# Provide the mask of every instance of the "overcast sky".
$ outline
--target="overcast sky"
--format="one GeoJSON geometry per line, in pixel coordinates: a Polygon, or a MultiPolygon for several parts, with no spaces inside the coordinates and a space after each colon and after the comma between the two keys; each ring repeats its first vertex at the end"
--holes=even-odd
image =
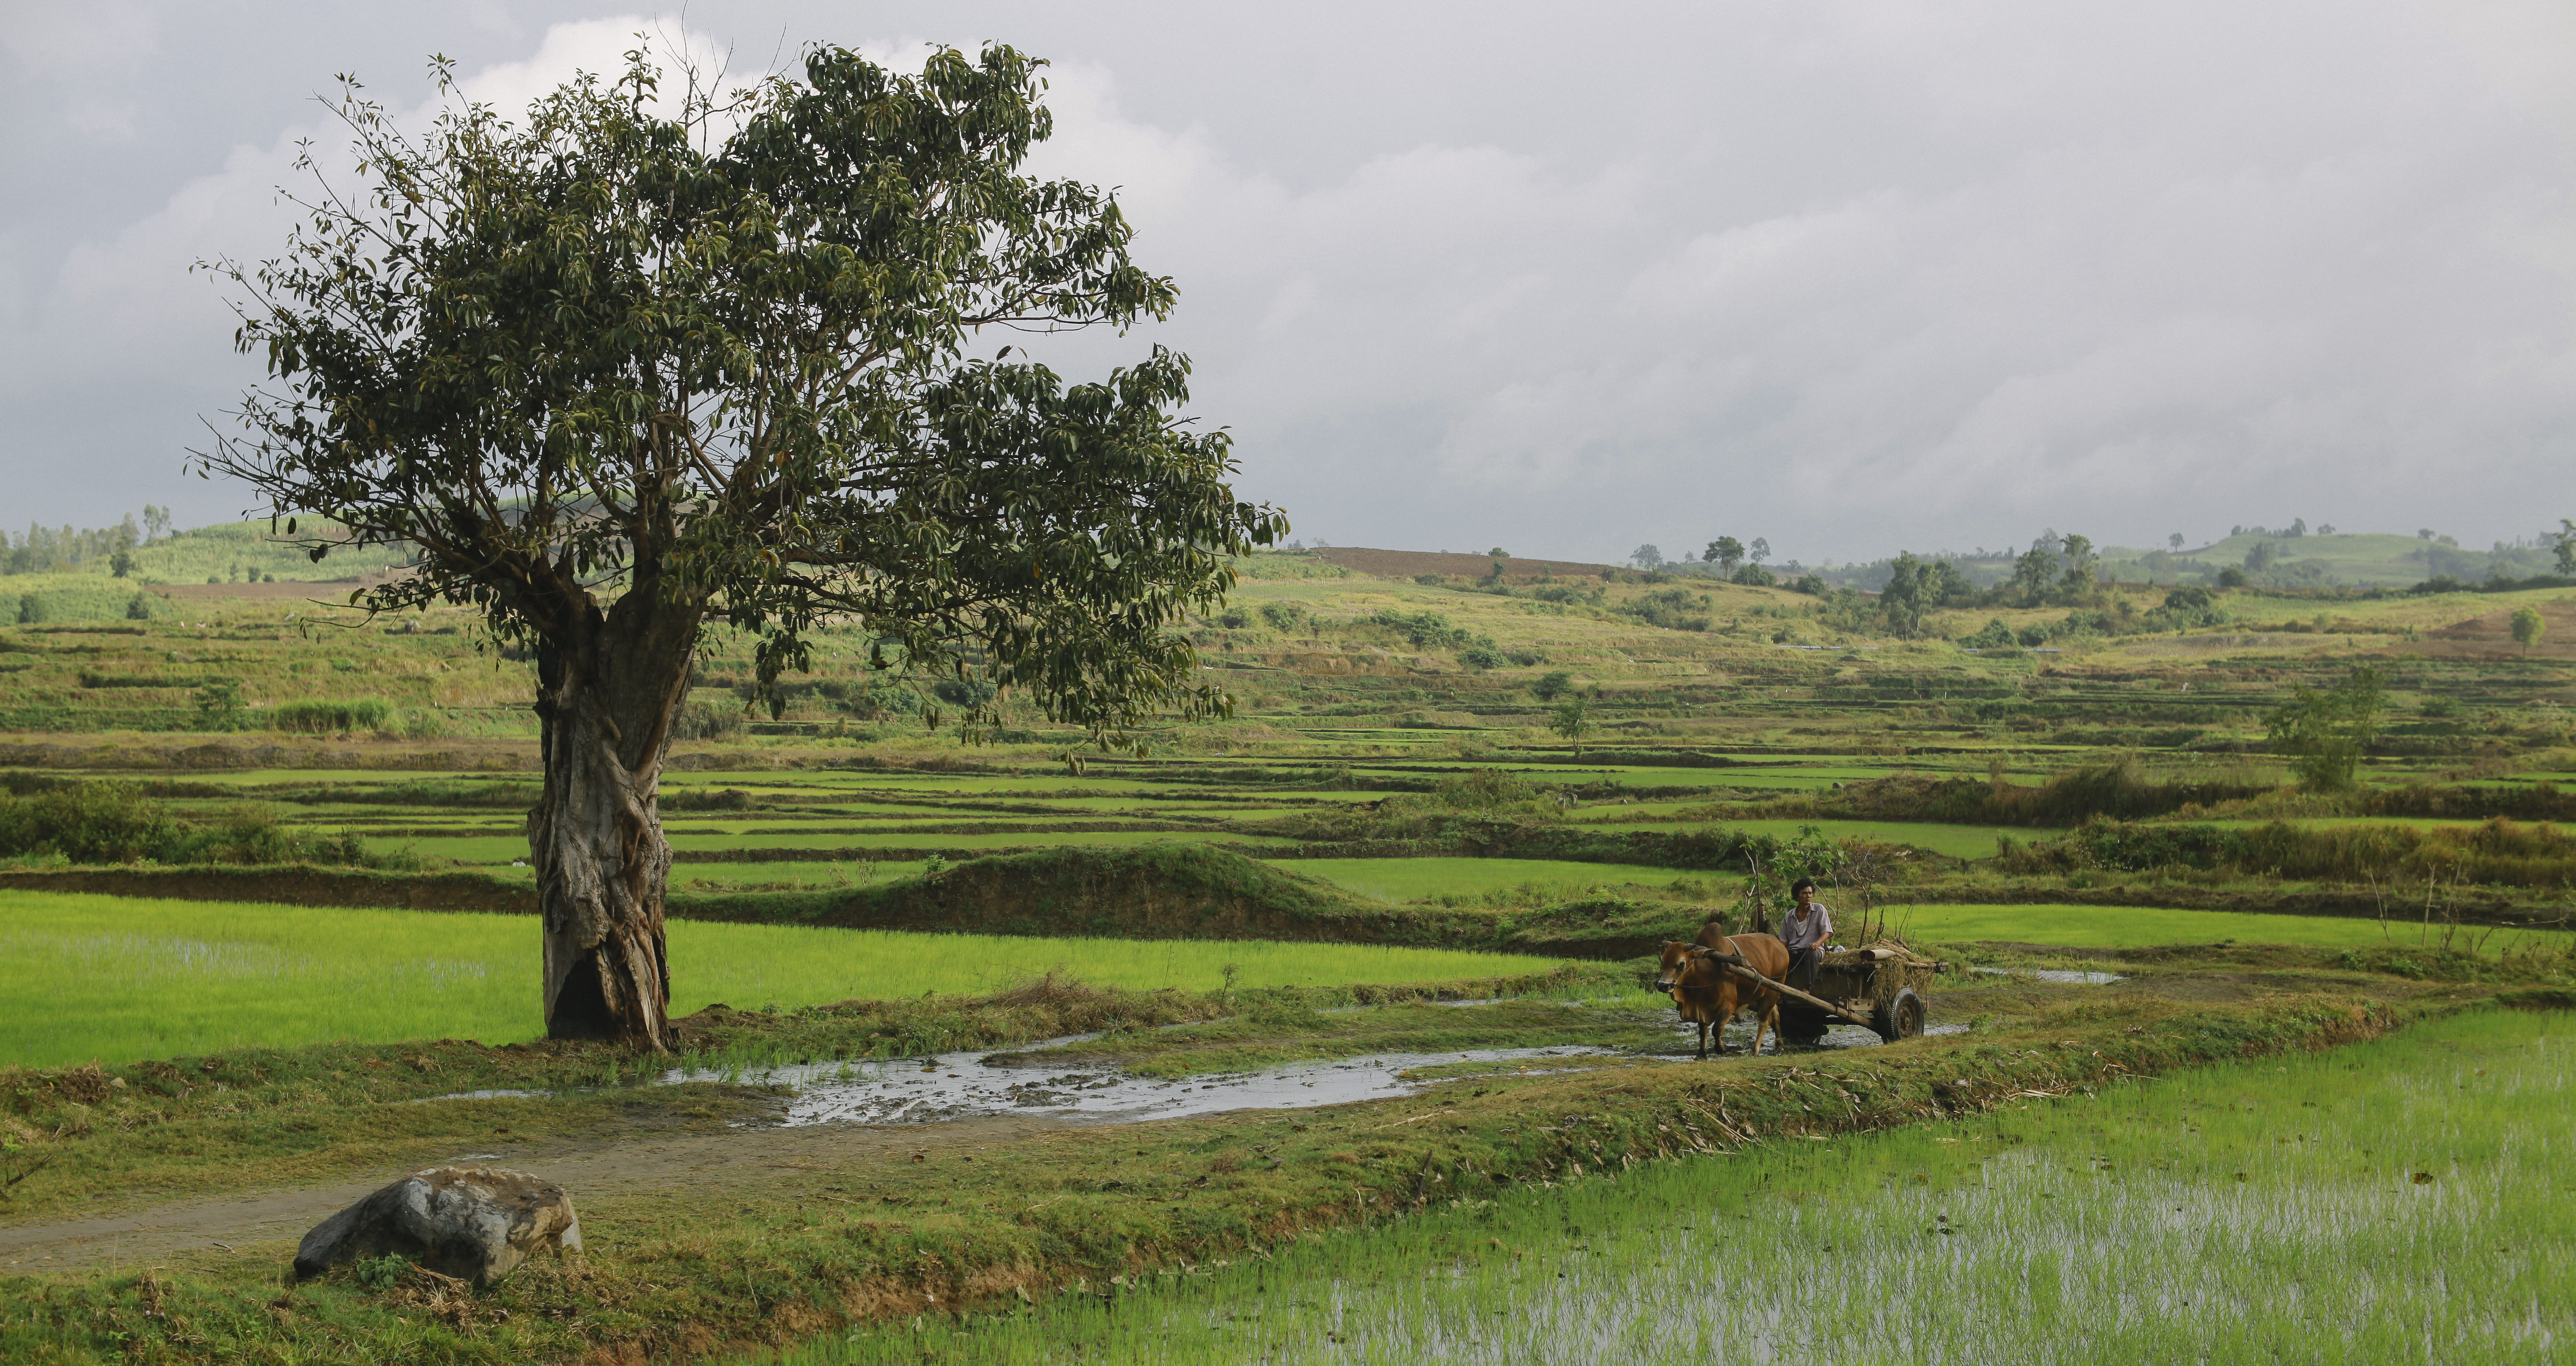
{"type": "MultiPolygon", "coordinates": [[[[109,522],[149,500],[203,522],[247,509],[247,491],[181,477],[184,454],[255,372],[229,349],[231,318],[191,260],[271,251],[284,231],[271,195],[300,136],[337,144],[311,97],[347,70],[397,107],[425,101],[424,55],[454,56],[478,91],[503,99],[615,61],[639,26],[728,47],[744,71],[829,41],[916,64],[924,42],[1005,41],[1053,60],[1058,131],[1042,169],[1124,188],[1142,262],[1182,287],[1175,320],[1122,342],[1130,355],[1159,340],[1196,358],[1196,413],[1237,433],[1245,493],[1284,505],[1301,536],[1348,544],[1616,559],[1646,541],[1673,555],[1729,533],[1807,560],[2026,542],[2046,526],[2124,545],[2221,536],[2234,522],[2453,532],[2471,546],[2535,532],[2576,507],[2576,6],[2539,3],[2035,3],[1559,5],[857,4],[694,0],[682,20],[631,8],[484,0],[383,5],[93,1],[12,8],[1,29],[0,524],[109,522]]],[[[1069,360],[1099,369],[1121,353],[1095,344],[1069,360]]]]}

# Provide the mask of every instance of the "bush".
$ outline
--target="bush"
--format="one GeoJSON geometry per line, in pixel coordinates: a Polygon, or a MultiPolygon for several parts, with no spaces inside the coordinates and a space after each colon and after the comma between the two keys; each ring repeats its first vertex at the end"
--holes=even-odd
{"type": "Polygon", "coordinates": [[[1273,602],[1264,604],[1260,607],[1260,615],[1273,629],[1284,631],[1295,629],[1305,621],[1307,614],[1304,608],[1290,603],[1273,602]]]}
{"type": "Polygon", "coordinates": [[[1396,632],[1416,649],[1456,648],[1475,643],[1471,633],[1450,624],[1446,617],[1437,613],[1408,614],[1391,610],[1378,612],[1362,619],[1362,624],[1380,627],[1396,632]]]}
{"type": "Polygon", "coordinates": [[[1478,645],[1462,650],[1458,657],[1462,665],[1480,671],[1502,667],[1510,661],[1498,650],[1488,646],[1478,645]]]}
{"type": "Polygon", "coordinates": [[[978,707],[990,702],[997,694],[997,688],[989,682],[980,678],[966,677],[944,679],[932,687],[933,695],[940,701],[959,707],[978,707]]]}
{"type": "Polygon", "coordinates": [[[1985,627],[1960,642],[1963,647],[1981,650],[1991,650],[2016,646],[2017,639],[2011,627],[2000,618],[1992,618],[1985,627]]]}
{"type": "Polygon", "coordinates": [[[149,860],[169,864],[207,863],[272,864],[299,861],[383,866],[388,860],[370,855],[357,835],[299,837],[256,810],[242,809],[209,826],[181,822],[129,784],[114,782],[68,783],[25,796],[0,792],[0,858],[57,855],[76,864],[115,864],[149,860]]]}
{"type": "Polygon", "coordinates": [[[143,799],[129,783],[100,782],[72,784],[28,796],[0,795],[0,856],[21,857],[52,852],[77,863],[130,863],[155,854],[177,834],[177,826],[160,807],[143,799]]]}
{"type": "Polygon", "coordinates": [[[677,740],[710,740],[723,738],[741,730],[745,723],[742,711],[737,707],[689,701],[680,708],[672,723],[672,739],[677,740]]]}
{"type": "Polygon", "coordinates": [[[1235,630],[1248,629],[1253,625],[1253,614],[1240,606],[1228,608],[1216,618],[1216,623],[1224,629],[1235,630]]]}
{"type": "Polygon", "coordinates": [[[919,714],[924,704],[922,697],[909,686],[883,674],[872,674],[862,684],[843,690],[842,706],[853,715],[864,720],[879,720],[919,714]]]}
{"type": "Polygon", "coordinates": [[[1662,629],[1698,632],[1707,631],[1711,620],[1704,610],[1710,605],[1708,599],[1678,587],[1650,592],[1617,609],[1662,629]]]}
{"type": "Polygon", "coordinates": [[[338,733],[386,729],[393,714],[391,706],[381,700],[361,699],[344,701],[303,700],[280,704],[269,714],[269,727],[275,730],[299,733],[338,733]]]}
{"type": "Polygon", "coordinates": [[[1550,671],[1532,686],[1533,693],[1541,703],[1551,703],[1572,691],[1574,687],[1573,676],[1569,671],[1550,671]]]}

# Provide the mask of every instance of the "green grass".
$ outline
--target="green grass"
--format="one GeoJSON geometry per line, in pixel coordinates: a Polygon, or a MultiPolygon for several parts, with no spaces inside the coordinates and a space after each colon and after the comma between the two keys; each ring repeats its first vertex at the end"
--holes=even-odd
{"type": "MultiPolygon", "coordinates": [[[[542,1033],[538,980],[539,929],[535,917],[344,909],[6,891],[0,904],[0,1062],[37,1065],[189,1055],[239,1047],[456,1037],[504,1044],[542,1033]]],[[[1241,987],[1431,980],[1527,973],[1541,964],[1526,956],[1331,944],[985,937],[673,921],[668,925],[675,1015],[721,1001],[744,1009],[990,991],[1059,967],[1094,985],[1205,991],[1221,987],[1230,963],[1241,987]]]]}
{"type": "MultiPolygon", "coordinates": [[[[1900,905],[1888,908],[1889,923],[1913,940],[1936,942],[1995,940],[2081,947],[2119,948],[2230,941],[2334,948],[2418,942],[2422,927],[2393,919],[2384,929],[2376,920],[2150,908],[2043,904],[2039,905],[1900,905]]],[[[2484,952],[2496,955],[2532,936],[2555,932],[2500,930],[2484,940],[2484,952]]],[[[2486,931],[2462,928],[2462,938],[2480,938],[2486,931]]],[[[2442,928],[2435,925],[2430,934],[2438,941],[2442,928]]]]}
{"type": "Polygon", "coordinates": [[[1576,828],[1609,832],[1640,831],[1675,833],[1721,828],[1788,839],[1796,837],[1804,827],[1813,826],[1833,840],[1855,838],[1884,843],[1909,845],[1958,858],[1977,859],[1994,856],[2002,836],[2028,837],[2029,832],[1982,826],[1911,822],[1816,819],[1727,819],[1698,824],[1683,824],[1667,821],[1578,820],[1576,828]]]}
{"type": "Polygon", "coordinates": [[[2576,1330],[2576,1202],[2564,1197],[2576,1148],[2576,1042],[2568,1015],[2477,1013],[2330,1053],[2198,1070],[2088,1096],[2021,1103],[1997,1113],[1823,1144],[1789,1142],[1546,1188],[1517,1186],[1374,1229],[1313,1236],[1266,1259],[1138,1280],[1115,1300],[1068,1295],[1031,1314],[923,1319],[761,1359],[788,1364],[907,1362],[1644,1362],[2540,1361],[2555,1358],[2576,1330]]]}
{"type": "Polygon", "coordinates": [[[1544,860],[1429,857],[1276,860],[1274,866],[1327,880],[1350,891],[1385,901],[1404,902],[1446,895],[1476,895],[1534,885],[1569,895],[1586,889],[1633,884],[1661,887],[1694,874],[1652,866],[1544,860]]]}
{"type": "MultiPolygon", "coordinates": [[[[742,836],[677,828],[666,833],[674,851],[749,849],[796,850],[838,850],[925,849],[990,850],[1048,846],[1133,846],[1165,841],[1205,843],[1289,844],[1285,839],[1218,832],[1123,831],[1065,832],[1037,830],[995,834],[965,834],[938,832],[891,834],[805,834],[742,836]]],[[[407,848],[419,854],[471,864],[506,864],[528,858],[528,843],[523,833],[506,835],[430,836],[382,841],[390,847],[407,848]]],[[[978,818],[970,814],[949,817],[957,823],[971,823],[978,818]]]]}
{"type": "Polygon", "coordinates": [[[671,872],[670,887],[677,892],[696,889],[723,890],[747,884],[791,883],[801,887],[863,887],[919,874],[926,868],[926,861],[852,861],[846,863],[797,861],[675,864],[671,872]]]}

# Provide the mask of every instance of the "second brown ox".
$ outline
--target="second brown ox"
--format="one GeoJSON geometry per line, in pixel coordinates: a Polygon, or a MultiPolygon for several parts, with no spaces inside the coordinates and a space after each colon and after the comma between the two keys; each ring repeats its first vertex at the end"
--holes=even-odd
{"type": "Polygon", "coordinates": [[[1765,1030],[1777,1034],[1780,993],[1745,978],[1729,969],[1730,958],[1776,982],[1787,975],[1790,953],[1779,939],[1769,934],[1751,933],[1726,936],[1713,924],[1702,931],[1696,942],[1669,941],[1663,944],[1656,989],[1671,995],[1681,1019],[1699,1026],[1698,1058],[1707,1058],[1712,1031],[1721,1031],[1716,1050],[1723,1056],[1722,1026],[1748,1006],[1756,1013],[1756,1033],[1750,1051],[1757,1056],[1765,1030]]]}

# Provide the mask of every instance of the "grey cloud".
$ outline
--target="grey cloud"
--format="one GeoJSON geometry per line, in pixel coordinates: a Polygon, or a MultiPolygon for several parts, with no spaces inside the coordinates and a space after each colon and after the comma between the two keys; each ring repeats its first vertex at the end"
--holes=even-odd
{"type": "MultiPolygon", "coordinates": [[[[2474,542],[2570,514],[2576,332],[2576,18],[2554,4],[2079,7],[2033,4],[1610,7],[1570,30],[1560,9],[1324,6],[1252,20],[1202,7],[889,6],[851,33],[844,9],[798,4],[692,6],[688,26],[729,39],[752,65],[810,38],[862,44],[889,56],[992,36],[1056,57],[1060,131],[1043,169],[1122,186],[1146,264],[1179,278],[1185,303],[1170,326],[1050,347],[1075,372],[1115,363],[1160,340],[1197,358],[1199,411],[1236,431],[1248,491],[1286,504],[1303,532],[1350,544],[1481,545],[1611,558],[1642,540],[1681,547],[1730,530],[1809,558],[2024,539],[2044,523],[2132,543],[2297,515],[2350,527],[2441,524],[2474,542]]],[[[277,231],[257,191],[301,115],[263,91],[212,100],[185,164],[146,145],[106,161],[115,180],[0,222],[0,395],[29,418],[6,440],[21,515],[99,519],[163,492],[194,419],[246,377],[202,288],[172,273],[192,253],[256,253],[277,231]]],[[[433,45],[525,86],[619,35],[600,11],[483,1],[374,27],[338,10],[255,9],[274,47],[246,66],[263,86],[314,85],[361,48],[387,90],[433,45]]],[[[98,142],[62,116],[5,164],[15,182],[98,142]]],[[[111,80],[146,129],[169,126],[171,110],[111,80]]]]}

